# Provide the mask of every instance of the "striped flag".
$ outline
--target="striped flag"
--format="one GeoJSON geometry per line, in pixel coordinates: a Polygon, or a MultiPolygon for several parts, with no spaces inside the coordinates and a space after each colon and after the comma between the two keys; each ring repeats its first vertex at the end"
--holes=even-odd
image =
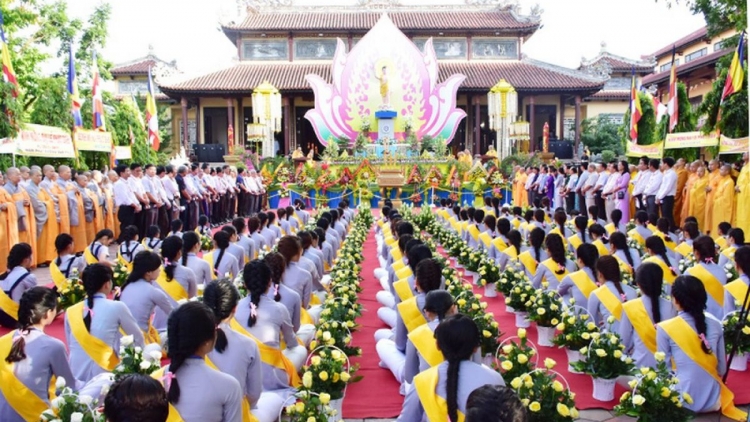
{"type": "Polygon", "coordinates": [[[93,129],[98,129],[106,132],[105,114],[102,97],[102,89],[100,85],[100,81],[99,68],[98,68],[96,52],[93,53],[93,64],[92,68],[93,72],[92,85],[93,109],[93,129]]]}
{"type": "Polygon", "coordinates": [[[3,77],[6,83],[9,83],[13,85],[12,94],[14,98],[18,96],[18,81],[12,65],[10,54],[10,49],[6,41],[5,35],[3,30],[4,22],[2,11],[0,9],[0,45],[2,60],[2,65],[3,77]]]}
{"type": "Polygon", "coordinates": [[[74,57],[72,48],[72,44],[69,53],[69,69],[67,85],[68,92],[70,96],[71,106],[71,111],[74,121],[73,125],[74,129],[83,127],[81,112],[82,101],[79,94],[74,57]]]}
{"type": "Polygon", "coordinates": [[[145,118],[148,129],[148,140],[153,150],[158,151],[160,146],[160,139],[158,125],[158,114],[155,99],[154,88],[152,79],[151,70],[149,67],[148,78],[148,88],[146,102],[146,114],[145,118]]]}
{"type": "Polygon", "coordinates": [[[722,95],[721,102],[723,102],[725,98],[740,91],[744,78],[745,69],[744,68],[744,51],[745,35],[744,31],[740,35],[739,42],[729,69],[722,95]]]}
{"type": "Polygon", "coordinates": [[[669,90],[669,98],[667,106],[667,113],[669,116],[669,132],[671,133],[677,125],[679,113],[678,107],[677,88],[677,82],[675,60],[675,48],[673,45],[669,90]]]}
{"type": "Polygon", "coordinates": [[[640,102],[637,95],[635,74],[634,67],[631,72],[632,74],[631,88],[630,109],[631,113],[630,128],[630,137],[632,142],[637,142],[638,133],[638,129],[637,125],[642,116],[642,111],[640,102]]]}

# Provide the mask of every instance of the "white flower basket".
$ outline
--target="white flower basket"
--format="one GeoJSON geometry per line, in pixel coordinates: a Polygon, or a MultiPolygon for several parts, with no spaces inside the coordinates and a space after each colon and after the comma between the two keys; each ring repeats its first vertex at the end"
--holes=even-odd
{"type": "Polygon", "coordinates": [[[484,365],[488,367],[492,368],[492,364],[495,363],[495,357],[491,353],[487,353],[482,357],[481,362],[484,365]]]}
{"type": "Polygon", "coordinates": [[[492,298],[497,297],[498,293],[497,295],[496,284],[494,283],[489,283],[484,286],[484,296],[487,297],[492,298]]]}
{"type": "Polygon", "coordinates": [[[527,328],[530,326],[531,322],[528,318],[528,312],[516,312],[515,315],[515,324],[517,328],[527,328]]]}
{"type": "Polygon", "coordinates": [[[554,345],[552,341],[554,337],[556,329],[555,327],[546,327],[537,325],[538,340],[537,343],[540,347],[553,347],[554,345]]]}
{"type": "Polygon", "coordinates": [[[748,356],[744,353],[737,353],[734,357],[730,365],[730,369],[736,371],[743,372],[747,370],[747,364],[748,356]]]}
{"type": "Polygon", "coordinates": [[[343,405],[344,397],[334,400],[330,400],[329,405],[332,409],[336,411],[336,414],[332,416],[329,416],[328,421],[331,422],[336,422],[343,421],[343,405]]]}
{"type": "Polygon", "coordinates": [[[506,312],[511,313],[515,313],[515,309],[506,303],[505,308],[506,312]]]}
{"type": "Polygon", "coordinates": [[[565,348],[566,352],[568,361],[568,372],[575,374],[581,374],[581,372],[577,371],[572,367],[572,362],[576,362],[581,360],[581,355],[579,351],[565,348]]]}
{"type": "Polygon", "coordinates": [[[593,392],[592,397],[596,400],[604,402],[609,402],[614,400],[614,392],[616,383],[616,379],[606,379],[596,378],[592,377],[593,387],[593,392]]]}
{"type": "Polygon", "coordinates": [[[475,284],[478,282],[479,278],[479,274],[473,271],[466,270],[464,273],[464,279],[470,283],[475,284]]]}

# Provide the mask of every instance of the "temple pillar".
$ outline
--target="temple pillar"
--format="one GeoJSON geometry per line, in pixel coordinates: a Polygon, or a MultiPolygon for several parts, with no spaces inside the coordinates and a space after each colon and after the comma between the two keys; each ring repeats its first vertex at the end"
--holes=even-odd
{"type": "Polygon", "coordinates": [[[182,126],[182,130],[183,136],[182,143],[182,147],[184,147],[186,154],[189,154],[188,147],[189,143],[188,122],[188,101],[186,97],[181,97],[181,104],[182,126]]]}
{"type": "MultiPolygon", "coordinates": [[[[202,125],[202,116],[200,104],[200,98],[196,98],[196,144],[204,144],[203,138],[203,134],[201,129],[202,125]]],[[[190,152],[186,151],[186,153],[189,157],[190,152]]]]}
{"type": "Polygon", "coordinates": [[[243,97],[239,96],[237,99],[237,109],[235,113],[235,137],[238,143],[244,152],[245,146],[245,133],[246,131],[244,127],[244,116],[243,97]]]}
{"type": "Polygon", "coordinates": [[[565,105],[565,97],[561,93],[560,98],[559,119],[558,126],[557,139],[563,140],[564,130],[565,105]]]}
{"type": "Polygon", "coordinates": [[[228,124],[227,133],[228,137],[227,142],[227,147],[226,154],[230,154],[231,149],[235,143],[234,128],[234,121],[233,104],[231,98],[227,98],[227,113],[228,124]],[[229,128],[233,128],[232,129],[230,134],[229,128]]]}
{"type": "Polygon", "coordinates": [[[287,156],[292,152],[292,147],[291,108],[291,104],[292,102],[288,96],[282,96],[282,107],[283,113],[282,122],[284,130],[284,150],[287,156]]]}
{"type": "Polygon", "coordinates": [[[536,145],[535,122],[535,96],[531,95],[529,98],[529,120],[530,126],[529,130],[530,140],[530,153],[534,153],[536,149],[536,145]]]}
{"type": "Polygon", "coordinates": [[[581,96],[576,94],[575,99],[575,142],[574,155],[576,156],[578,155],[580,139],[581,125],[581,96]]]}
{"type": "Polygon", "coordinates": [[[480,154],[481,142],[481,117],[480,102],[481,98],[478,96],[473,97],[474,107],[474,142],[472,155],[480,154]]]}

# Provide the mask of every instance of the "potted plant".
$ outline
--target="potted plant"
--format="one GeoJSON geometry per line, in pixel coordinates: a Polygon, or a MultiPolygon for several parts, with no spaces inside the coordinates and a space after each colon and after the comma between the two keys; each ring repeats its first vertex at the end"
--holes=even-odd
{"type": "Polygon", "coordinates": [[[536,291],[530,283],[523,282],[516,285],[511,291],[506,300],[506,304],[513,308],[515,312],[515,323],[518,328],[526,328],[530,326],[530,321],[528,318],[528,312],[532,305],[536,301],[535,293],[536,291]]]}
{"type": "Polygon", "coordinates": [[[546,369],[539,368],[510,381],[510,386],[515,390],[522,402],[528,409],[528,422],[568,422],[576,420],[580,414],[575,406],[575,394],[571,392],[567,382],[561,375],[552,370],[556,364],[554,360],[547,358],[544,362],[546,369]],[[558,380],[558,376],[562,381],[558,380]]]}
{"type": "MultiPolygon", "coordinates": [[[[328,393],[321,393],[319,394],[302,390],[297,393],[293,396],[297,399],[296,403],[288,406],[282,410],[286,415],[283,420],[290,422],[327,422],[330,420],[339,420],[340,416],[339,411],[334,409],[330,406],[331,398],[328,393]]],[[[283,418],[279,417],[280,421],[283,418]]]]}
{"type": "Polygon", "coordinates": [[[496,285],[500,278],[500,268],[495,264],[494,260],[490,259],[485,256],[481,260],[478,271],[479,277],[478,285],[484,287],[484,297],[497,297],[497,290],[496,285]]]}
{"type": "Polygon", "coordinates": [[[542,288],[537,290],[535,294],[536,300],[532,303],[529,313],[529,319],[537,324],[538,339],[537,344],[541,347],[551,347],[554,345],[553,340],[556,328],[562,317],[562,301],[556,291],[547,291],[545,285],[548,283],[544,282],[542,288]]]}
{"type": "Polygon", "coordinates": [[[589,344],[594,333],[599,333],[599,328],[590,318],[590,316],[585,309],[573,305],[566,309],[560,323],[555,327],[558,333],[553,340],[553,344],[565,348],[569,364],[568,371],[572,373],[578,373],[572,366],[573,363],[581,360],[581,358],[579,350],[589,344]]]}
{"type": "Polygon", "coordinates": [[[492,360],[497,348],[497,341],[501,334],[499,330],[499,325],[494,319],[494,314],[486,311],[488,304],[481,301],[482,296],[471,292],[471,286],[468,286],[469,290],[465,291],[456,302],[458,311],[474,320],[480,332],[480,347],[482,355],[489,364],[492,360]]]}
{"type": "Polygon", "coordinates": [[[619,404],[615,406],[614,411],[619,415],[625,415],[636,418],[641,422],[656,422],[663,421],[682,422],[690,420],[694,417],[694,413],[685,407],[683,403],[692,404],[693,400],[688,393],[680,393],[675,387],[679,381],[671,373],[665,361],[665,354],[658,351],[655,355],[657,363],[656,369],[650,368],[641,368],[641,372],[629,384],[632,390],[624,393],[620,398],[619,404]]]}
{"type": "Polygon", "coordinates": [[[617,377],[630,374],[634,368],[631,358],[623,354],[624,347],[618,334],[612,333],[592,333],[590,345],[581,349],[582,360],[574,363],[573,367],[580,372],[586,373],[592,377],[593,385],[593,399],[604,402],[608,402],[614,399],[614,390],[617,377]]]}
{"type": "Polygon", "coordinates": [[[64,310],[84,300],[86,296],[86,292],[78,273],[77,269],[72,269],[70,277],[67,279],[59,292],[58,307],[59,310],[64,310]]]}
{"type": "Polygon", "coordinates": [[[736,342],[736,353],[729,368],[736,371],[747,371],[747,353],[750,352],[750,324],[747,323],[750,319],[749,315],[744,322],[740,322],[740,315],[738,311],[734,311],[727,314],[722,321],[723,327],[725,346],[727,354],[731,353],[733,346],[736,342]]]}
{"type": "Polygon", "coordinates": [[[509,304],[507,300],[513,288],[520,283],[531,283],[522,265],[519,261],[511,261],[506,267],[505,271],[501,274],[500,279],[496,286],[496,289],[503,294],[506,299],[506,312],[516,312],[509,304]]]}
{"type": "Polygon", "coordinates": [[[346,354],[336,347],[324,345],[313,350],[308,358],[307,363],[303,368],[302,385],[302,390],[319,394],[328,394],[330,398],[330,407],[337,411],[337,416],[328,420],[333,421],[339,421],[346,387],[349,382],[355,382],[359,379],[354,379],[353,375],[357,370],[356,366],[351,365],[346,354]]]}
{"type": "Polygon", "coordinates": [[[99,404],[93,397],[86,395],[80,395],[67,386],[64,378],[61,377],[56,379],[55,390],[61,390],[58,396],[51,400],[50,407],[37,417],[43,422],[105,422],[104,416],[99,410],[99,404]]]}
{"type": "Polygon", "coordinates": [[[479,281],[480,277],[478,272],[482,261],[484,256],[482,252],[466,247],[466,256],[462,253],[459,257],[465,259],[460,263],[465,267],[466,271],[466,275],[471,279],[470,281],[476,284],[479,281]]]}
{"type": "Polygon", "coordinates": [[[500,372],[507,385],[512,380],[522,376],[534,370],[539,359],[537,351],[533,344],[527,339],[527,330],[520,327],[517,331],[517,336],[508,338],[498,347],[497,359],[499,363],[496,369],[500,372]]]}
{"type": "MultiPolygon", "coordinates": [[[[162,352],[158,346],[154,349],[149,351],[145,351],[140,347],[134,345],[134,340],[132,335],[121,337],[119,355],[120,363],[116,366],[112,372],[116,381],[130,374],[140,374],[149,375],[160,369],[162,356],[162,352]]],[[[148,346],[147,350],[154,346],[148,346]]]]}

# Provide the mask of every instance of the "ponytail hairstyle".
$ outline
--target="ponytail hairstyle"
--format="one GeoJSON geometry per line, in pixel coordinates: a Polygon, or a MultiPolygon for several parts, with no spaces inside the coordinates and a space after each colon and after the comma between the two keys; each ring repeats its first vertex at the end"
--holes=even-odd
{"type": "Polygon", "coordinates": [[[675,243],[669,235],[669,228],[670,224],[668,219],[664,218],[658,218],[656,226],[659,231],[664,234],[664,239],[665,243],[675,243]]]}
{"type": "Polygon", "coordinates": [[[635,276],[635,280],[642,293],[649,297],[652,303],[653,324],[658,324],[661,320],[659,301],[660,296],[662,292],[662,288],[664,275],[662,268],[654,263],[648,262],[641,265],[636,272],[635,276]]]}
{"type": "Polygon", "coordinates": [[[596,266],[597,271],[600,273],[605,280],[613,282],[623,301],[627,300],[621,285],[621,276],[619,264],[616,258],[609,256],[603,256],[598,259],[596,266]]]}
{"type": "Polygon", "coordinates": [[[213,270],[214,272],[218,271],[219,265],[230,243],[230,234],[222,230],[218,230],[214,235],[214,242],[216,246],[219,250],[219,253],[215,261],[213,270]]]}
{"type": "Polygon", "coordinates": [[[202,345],[210,341],[215,341],[217,324],[213,313],[209,307],[200,302],[189,302],[174,309],[169,316],[167,324],[168,338],[168,349],[171,362],[168,368],[171,380],[167,387],[168,401],[173,404],[178,404],[180,397],[180,388],[176,374],[187,359],[195,354],[202,345]]]}
{"type": "Polygon", "coordinates": [[[287,235],[282,237],[277,244],[277,249],[280,254],[284,257],[288,265],[292,262],[294,258],[302,253],[302,248],[300,240],[295,236],[291,236],[287,235]]]}
{"type": "Polygon", "coordinates": [[[4,274],[0,275],[0,280],[6,279],[7,277],[14,268],[22,265],[23,261],[27,259],[32,257],[33,252],[31,246],[26,243],[17,243],[10,249],[9,254],[7,260],[7,270],[4,274]]]}
{"type": "Polygon", "coordinates": [[[60,256],[68,247],[74,243],[74,239],[70,234],[66,233],[61,233],[56,237],[55,242],[55,248],[58,255],[55,261],[56,265],[61,265],[62,263],[60,256]]]}
{"type": "Polygon", "coordinates": [[[580,245],[579,245],[576,251],[577,258],[581,260],[586,267],[592,272],[592,276],[596,277],[596,265],[599,258],[598,249],[592,244],[585,243],[580,245]]]}
{"type": "MultiPolygon", "coordinates": [[[[271,272],[271,278],[276,287],[280,285],[287,265],[284,257],[279,252],[270,252],[263,258],[263,262],[268,266],[271,272]]],[[[281,294],[277,287],[274,299],[277,302],[281,300],[281,294]]]]}
{"type": "Polygon", "coordinates": [[[574,219],[574,224],[581,237],[583,243],[588,243],[586,239],[586,232],[588,228],[588,217],[580,215],[574,219]]]}
{"type": "Polygon", "coordinates": [[[496,197],[492,197],[491,199],[491,203],[493,208],[495,212],[495,216],[499,218],[500,214],[500,208],[499,210],[500,204],[500,198],[496,197]]]}
{"type": "Polygon", "coordinates": [[[484,219],[485,215],[485,214],[484,210],[480,209],[476,209],[473,216],[474,222],[478,225],[482,223],[484,219]]]}
{"type": "Polygon", "coordinates": [[[490,231],[494,233],[496,229],[496,219],[492,214],[488,215],[484,218],[484,223],[490,231]]]}
{"type": "MultiPolygon", "coordinates": [[[[200,243],[200,236],[192,230],[183,234],[182,239],[182,254],[181,258],[183,267],[187,265],[188,258],[188,254],[196,245],[200,243]]],[[[163,252],[163,244],[162,246],[162,254],[163,252]]]]}
{"type": "Polygon", "coordinates": [[[509,244],[514,247],[518,256],[521,252],[522,234],[517,230],[513,229],[508,232],[507,237],[509,244]]]}
{"type": "Polygon", "coordinates": [[[672,286],[671,293],[674,299],[684,311],[693,317],[700,342],[702,350],[707,354],[713,353],[706,338],[707,329],[706,320],[704,312],[706,308],[707,294],[704,286],[700,279],[690,275],[681,275],[676,278],[672,286]]]}
{"type": "Polygon", "coordinates": [[[170,226],[171,232],[174,234],[182,231],[183,225],[181,220],[180,219],[176,219],[171,221],[170,226]]]}
{"type": "Polygon", "coordinates": [[[540,258],[541,248],[544,242],[545,238],[545,233],[543,229],[536,227],[530,232],[529,238],[531,246],[534,251],[534,256],[536,261],[540,263],[540,258]]]}
{"type": "Polygon", "coordinates": [[[685,222],[683,225],[683,232],[687,234],[691,240],[693,240],[697,239],[700,235],[698,224],[694,222],[685,222]]]}
{"type": "Polygon", "coordinates": [[[637,224],[642,226],[646,226],[649,220],[649,216],[647,212],[645,211],[637,211],[635,215],[635,219],[637,224]]]}
{"type": "Polygon", "coordinates": [[[257,310],[261,297],[268,289],[272,281],[272,274],[268,265],[261,260],[254,260],[245,265],[243,272],[243,281],[251,299],[250,309],[251,309],[247,324],[250,327],[254,326],[257,319],[257,310]]]}
{"type": "Polygon", "coordinates": [[[510,221],[506,218],[500,218],[496,220],[496,227],[499,234],[503,236],[507,237],[510,230],[511,230],[511,226],[510,221]]]}
{"type": "Polygon", "coordinates": [[[32,326],[39,323],[46,316],[49,311],[56,311],[57,307],[57,294],[52,290],[46,287],[36,286],[24,292],[19,302],[18,318],[19,336],[13,343],[9,353],[5,360],[8,363],[14,363],[26,359],[25,346],[26,345],[25,336],[29,333],[32,326]]]}
{"type": "Polygon", "coordinates": [[[414,274],[416,275],[418,266],[422,261],[432,258],[432,252],[429,247],[425,245],[420,243],[408,250],[407,256],[408,258],[408,264],[414,274]]]}
{"type": "Polygon", "coordinates": [[[737,249],[735,253],[735,259],[736,265],[742,272],[746,277],[750,277],[750,246],[742,246],[737,249]]]}
{"type": "Polygon", "coordinates": [[[545,216],[546,218],[545,211],[542,209],[538,209],[534,211],[534,220],[538,222],[544,226],[546,226],[546,221],[545,216]]]}
{"type": "Polygon", "coordinates": [[[162,261],[159,255],[153,252],[144,250],[135,255],[133,262],[133,268],[131,272],[128,276],[121,290],[124,291],[127,286],[144,278],[146,273],[154,271],[162,267],[162,261]]]}
{"type": "Polygon", "coordinates": [[[447,318],[439,324],[435,331],[435,335],[438,347],[448,364],[446,387],[447,391],[447,402],[448,414],[450,422],[458,422],[458,405],[457,401],[458,391],[459,369],[462,361],[469,360],[480,343],[480,334],[476,324],[471,318],[461,314],[457,314],[447,318]]]}
{"type": "Polygon", "coordinates": [[[554,212],[554,220],[558,227],[562,236],[566,238],[566,231],[565,224],[567,220],[567,217],[565,212],[561,210],[559,210],[554,212]]]}
{"type": "MultiPolygon", "coordinates": [[[[130,242],[135,241],[138,236],[139,230],[137,226],[133,225],[127,225],[121,233],[121,238],[124,242],[125,250],[128,254],[130,250],[130,242]]],[[[131,260],[134,258],[130,255],[131,260]]]]}
{"type": "Polygon", "coordinates": [[[714,263],[716,259],[716,248],[714,240],[709,236],[703,235],[695,239],[693,243],[693,249],[696,256],[700,258],[700,262],[707,263],[714,263]]]}
{"type": "Polygon", "coordinates": [[[609,243],[615,247],[618,251],[622,251],[625,256],[627,261],[631,268],[635,268],[634,261],[632,256],[631,251],[627,243],[627,239],[624,233],[618,232],[613,232],[609,239],[609,243]]]}
{"type": "Polygon", "coordinates": [[[677,275],[669,259],[664,241],[658,236],[649,236],[646,240],[645,244],[646,248],[651,250],[652,252],[660,257],[670,269],[672,275],[677,275]]]}
{"type": "Polygon", "coordinates": [[[155,225],[151,225],[147,230],[146,235],[147,233],[147,237],[153,239],[159,239],[161,234],[159,226],[155,225]]]}
{"type": "Polygon", "coordinates": [[[426,294],[423,310],[437,315],[438,321],[442,322],[446,317],[446,315],[454,305],[453,297],[447,291],[438,289],[431,291],[426,294]]]}
{"type": "Polygon", "coordinates": [[[100,241],[102,238],[106,237],[110,239],[114,239],[114,234],[112,230],[108,229],[103,229],[96,233],[94,240],[94,242],[100,241]]]}
{"type": "Polygon", "coordinates": [[[210,283],[206,286],[203,296],[203,302],[213,312],[218,326],[215,346],[215,350],[222,354],[225,350],[228,343],[226,335],[223,330],[218,324],[231,316],[237,305],[240,298],[239,293],[232,283],[226,280],[219,280],[221,281],[210,283]]]}
{"type": "Polygon", "coordinates": [[[421,261],[416,269],[415,276],[415,284],[421,288],[422,292],[427,293],[435,290],[439,290],[442,282],[442,265],[435,259],[429,258],[421,261]]]}
{"type": "Polygon", "coordinates": [[[600,224],[595,223],[590,226],[588,230],[590,235],[596,235],[602,243],[606,244],[609,242],[607,237],[606,235],[607,233],[603,226],[600,224]]]}
{"type": "Polygon", "coordinates": [[[554,274],[561,275],[566,272],[566,265],[567,261],[565,248],[561,236],[555,233],[550,233],[545,240],[545,246],[549,253],[551,259],[558,264],[558,269],[554,274]]]}
{"type": "Polygon", "coordinates": [[[179,236],[168,236],[163,242],[161,250],[161,255],[164,261],[164,269],[168,283],[174,279],[174,273],[177,266],[179,257],[182,251],[184,242],[179,236]]]}
{"type": "Polygon", "coordinates": [[[530,223],[533,219],[534,211],[529,209],[525,211],[523,216],[525,221],[530,223]]]}
{"type": "Polygon", "coordinates": [[[88,311],[84,317],[84,323],[88,332],[90,332],[91,319],[93,315],[94,299],[94,295],[102,290],[102,289],[108,282],[112,281],[113,275],[113,270],[109,267],[100,263],[96,263],[87,266],[81,274],[81,280],[87,296],[86,303],[88,311]]]}
{"type": "Polygon", "coordinates": [[[133,374],[124,377],[112,385],[104,400],[104,412],[105,420],[111,422],[154,421],[166,421],[169,413],[169,405],[165,389],[159,381],[147,375],[133,374]]]}
{"type": "Polygon", "coordinates": [[[623,215],[622,211],[618,209],[614,209],[610,214],[610,217],[614,226],[616,231],[618,230],[620,223],[622,219],[623,215]]]}

